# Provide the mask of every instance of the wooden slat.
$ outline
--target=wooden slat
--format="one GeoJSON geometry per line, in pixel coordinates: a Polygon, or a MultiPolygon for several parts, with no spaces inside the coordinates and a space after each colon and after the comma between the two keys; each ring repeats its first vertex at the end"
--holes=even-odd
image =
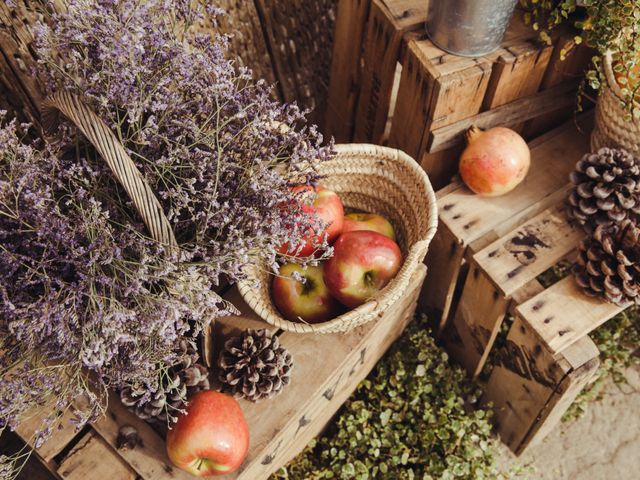
{"type": "Polygon", "coordinates": [[[116,394],[110,393],[108,413],[103,419],[92,425],[93,430],[101,437],[101,441],[110,446],[112,452],[141,477],[146,480],[187,480],[193,477],[173,466],[167,456],[165,442],[163,438],[148,424],[131,413],[120,401],[116,394]],[[117,439],[119,430],[122,425],[130,425],[135,427],[141,440],[141,444],[132,449],[117,449],[117,439]]]}
{"type": "MultiPolygon", "coordinates": [[[[412,281],[413,289],[407,296],[387,311],[383,317],[346,333],[328,334],[299,334],[285,332],[280,335],[281,343],[291,352],[294,362],[292,383],[275,399],[258,403],[240,401],[250,427],[251,445],[248,457],[239,471],[228,475],[230,479],[253,480],[266,477],[302,450],[309,440],[319,433],[325,424],[358,384],[367,374],[391,343],[397,338],[412,315],[418,292],[425,274],[425,268],[421,266],[415,273],[412,281]]],[[[237,306],[250,317],[255,316],[247,311],[247,307],[238,301],[237,306]]],[[[228,320],[223,319],[217,324],[224,325],[228,320]]]]}
{"type": "Polygon", "coordinates": [[[506,339],[506,346],[499,351],[497,362],[492,371],[482,399],[483,404],[493,403],[493,421],[502,440],[511,450],[517,451],[535,422],[539,413],[550,398],[556,387],[571,370],[571,366],[565,361],[557,361],[554,357],[525,325],[517,315],[506,339]]]}
{"type": "Polygon", "coordinates": [[[565,206],[564,201],[543,212],[485,248],[474,256],[475,261],[501,291],[503,295],[507,297],[551,267],[577,247],[584,234],[581,229],[568,222],[565,213],[565,206]]]}
{"type": "Polygon", "coordinates": [[[325,134],[333,136],[338,143],[346,143],[351,141],[353,133],[353,125],[360,84],[360,62],[365,28],[371,2],[367,0],[340,0],[338,4],[333,49],[332,62],[325,122],[325,134]]]}
{"type": "Polygon", "coordinates": [[[541,443],[547,435],[557,427],[566,411],[572,404],[580,393],[592,380],[597,373],[600,363],[597,357],[592,358],[583,365],[574,370],[565,377],[556,388],[553,394],[538,415],[535,423],[519,447],[516,453],[521,455],[527,448],[541,443]]]}
{"type": "Polygon", "coordinates": [[[470,376],[474,378],[481,372],[508,309],[509,299],[502,294],[484,272],[475,262],[471,262],[463,291],[454,316],[448,327],[444,337],[446,348],[454,360],[465,368],[470,376]]]}
{"type": "Polygon", "coordinates": [[[538,91],[554,47],[541,44],[536,40],[525,40],[520,42],[516,42],[504,48],[504,52],[499,55],[494,65],[491,78],[483,104],[483,110],[489,110],[501,106],[520,98],[534,94],[538,91]]]}
{"type": "Polygon", "coordinates": [[[354,141],[361,142],[380,143],[384,133],[389,111],[392,88],[397,64],[400,55],[402,39],[405,33],[418,28],[426,22],[427,4],[421,0],[373,0],[367,25],[363,58],[364,66],[360,94],[356,111],[354,141]]]}
{"type": "Polygon", "coordinates": [[[628,305],[620,306],[606,302],[599,298],[594,298],[586,296],[577,285],[574,278],[570,275],[548,288],[519,307],[518,312],[553,353],[561,352],[570,345],[587,335],[594,329],[626,308],[628,305]]]}
{"type": "Polygon", "coordinates": [[[453,235],[446,225],[440,224],[431,244],[425,261],[429,273],[425,281],[419,300],[420,309],[428,313],[431,320],[436,326],[437,332],[441,331],[449,314],[465,250],[463,246],[453,235]]]}
{"type": "Polygon", "coordinates": [[[109,447],[103,439],[92,432],[84,436],[80,441],[70,452],[61,463],[58,472],[63,479],[68,480],[107,479],[120,480],[136,480],[136,473],[109,447]]]}
{"type": "MultiPolygon", "coordinates": [[[[593,55],[593,51],[583,44],[577,46],[574,39],[577,32],[571,31],[562,33],[557,40],[540,88],[543,91],[567,82],[581,81],[593,55]],[[563,53],[566,54],[566,58],[562,58],[563,53]]],[[[523,134],[527,138],[534,137],[551,129],[572,118],[575,108],[567,108],[562,105],[553,112],[536,118],[526,123],[523,134]]],[[[575,107],[577,99],[574,95],[571,99],[575,107]]]]}
{"type": "Polygon", "coordinates": [[[528,96],[462,120],[448,126],[433,130],[430,134],[426,152],[432,153],[451,148],[464,143],[464,134],[473,124],[483,129],[487,129],[499,126],[513,126],[561,108],[571,108],[575,102],[574,96],[577,89],[577,82],[566,82],[561,85],[533,95],[528,96]]]}
{"type": "MultiPolygon", "coordinates": [[[[73,415],[70,410],[66,410],[58,421],[61,429],[55,428],[52,433],[51,437],[36,451],[45,462],[51,462],[56,455],[67,446],[67,445],[77,434],[74,426],[69,423],[73,415]]],[[[42,426],[44,421],[50,412],[48,411],[40,411],[23,419],[16,430],[16,432],[23,440],[28,441],[32,438],[36,430],[42,426]]]]}

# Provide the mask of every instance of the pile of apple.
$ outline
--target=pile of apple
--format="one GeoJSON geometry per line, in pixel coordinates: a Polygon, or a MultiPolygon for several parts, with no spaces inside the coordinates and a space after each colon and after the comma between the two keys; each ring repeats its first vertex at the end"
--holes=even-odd
{"type": "Polygon", "coordinates": [[[285,319],[308,323],[321,323],[336,317],[348,309],[353,309],[367,301],[388,284],[400,269],[402,257],[393,228],[389,221],[380,215],[369,213],[353,213],[345,215],[342,202],[336,193],[323,187],[295,187],[298,192],[306,190],[315,193],[315,199],[311,205],[305,205],[305,210],[314,212],[327,227],[321,232],[311,232],[304,239],[306,244],[292,252],[288,244],[281,246],[280,254],[297,257],[310,257],[316,253],[316,246],[324,237],[333,248],[333,256],[317,266],[309,265],[303,266],[296,263],[287,263],[280,268],[279,275],[274,277],[272,285],[272,295],[274,303],[285,319]]]}

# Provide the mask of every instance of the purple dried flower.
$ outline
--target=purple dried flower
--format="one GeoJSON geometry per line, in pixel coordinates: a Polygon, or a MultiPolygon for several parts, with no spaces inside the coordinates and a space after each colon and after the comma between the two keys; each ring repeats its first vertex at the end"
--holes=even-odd
{"type": "Polygon", "coordinates": [[[38,444],[55,429],[61,412],[71,409],[78,428],[103,414],[107,389],[137,383],[152,396],[161,386],[159,371],[182,360],[174,348],[183,337],[195,338],[210,320],[233,310],[211,289],[225,279],[242,279],[245,267],[256,263],[277,266],[277,250],[284,242],[300,247],[308,230],[323,227],[317,216],[305,212],[290,186],[318,182],[317,165],[332,154],[315,127],[305,127],[305,114],[296,105],[281,106],[270,99],[271,91],[262,82],[254,83],[248,70],[239,68],[228,57],[226,36],[198,31],[194,25],[205,15],[221,15],[217,8],[204,9],[189,0],[69,0],[63,13],[55,14],[35,28],[41,75],[49,91],[68,90],[82,95],[116,133],[162,204],[180,244],[181,257],[169,256],[163,247],[150,239],[130,200],[96,153],[68,124],[61,125],[60,143],[25,146],[21,141],[22,126],[11,123],[0,129],[0,347],[5,353],[0,360],[0,428],[16,426],[25,410],[37,404],[54,412],[35,436],[38,444]]]}

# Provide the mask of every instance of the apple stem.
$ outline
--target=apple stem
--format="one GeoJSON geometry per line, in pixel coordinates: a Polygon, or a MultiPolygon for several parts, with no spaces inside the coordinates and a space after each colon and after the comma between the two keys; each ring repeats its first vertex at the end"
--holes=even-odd
{"type": "Polygon", "coordinates": [[[485,132],[482,129],[475,125],[470,126],[465,133],[465,137],[468,144],[470,144],[477,140],[480,135],[485,132]]]}

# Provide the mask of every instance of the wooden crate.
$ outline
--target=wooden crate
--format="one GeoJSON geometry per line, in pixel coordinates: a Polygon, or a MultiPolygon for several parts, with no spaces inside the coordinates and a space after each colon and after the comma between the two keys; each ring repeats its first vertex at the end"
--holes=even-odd
{"type": "Polygon", "coordinates": [[[491,372],[483,400],[494,405],[497,430],[506,444],[517,453],[538,442],[554,427],[580,391],[592,378],[598,367],[598,350],[588,336],[591,331],[621,311],[621,307],[583,295],[571,275],[544,289],[537,280],[540,275],[564,259],[572,259],[584,234],[580,227],[568,223],[565,214],[565,201],[569,188],[568,175],[582,155],[588,151],[588,139],[569,124],[545,135],[532,144],[532,170],[524,183],[507,196],[490,199],[473,195],[460,183],[452,185],[439,196],[440,220],[440,237],[429,252],[430,280],[425,286],[423,301],[444,307],[450,314],[440,318],[441,338],[452,359],[463,365],[471,376],[476,377],[482,372],[506,315],[511,312],[513,320],[504,344],[497,353],[497,363],[491,372]],[[439,291],[434,288],[435,279],[442,279],[443,285],[439,291]],[[467,270],[466,275],[460,275],[463,260],[467,270]],[[456,288],[460,293],[455,302],[452,297],[456,288]],[[441,257],[453,258],[450,264],[441,257]]]}
{"type": "MultiPolygon", "coordinates": [[[[410,291],[379,319],[357,328],[350,332],[322,335],[279,332],[280,341],[293,354],[294,364],[292,382],[282,394],[272,399],[258,403],[240,402],[250,428],[251,445],[247,459],[239,471],[224,477],[229,479],[248,480],[263,480],[295,456],[317,435],[399,335],[413,316],[426,270],[421,264],[413,274],[410,291]]],[[[52,438],[37,451],[35,458],[49,473],[41,478],[61,478],[65,480],[77,480],[111,478],[116,479],[173,480],[194,478],[170,465],[162,436],[146,423],[133,415],[112,394],[105,418],[77,434],[64,420],[65,428],[54,433],[52,438]],[[120,426],[125,424],[134,425],[138,430],[142,444],[131,450],[118,450],[116,440],[120,426]]],[[[243,302],[236,290],[232,289],[225,297],[236,305],[242,313],[242,317],[226,317],[216,322],[216,343],[218,349],[226,338],[248,328],[273,328],[257,318],[243,302]]],[[[18,434],[27,442],[40,419],[37,415],[19,427],[18,434]]]]}
{"type": "MultiPolygon", "coordinates": [[[[464,271],[463,266],[475,253],[519,224],[533,217],[563,197],[568,186],[568,175],[581,155],[588,150],[589,139],[587,135],[577,131],[576,125],[570,122],[529,143],[532,159],[531,168],[525,180],[518,188],[506,195],[494,198],[480,197],[473,194],[460,182],[453,183],[438,192],[439,227],[428,253],[426,262],[430,272],[420,302],[421,308],[428,312],[440,332],[450,314],[456,288],[462,285],[464,271]]],[[[586,132],[590,130],[591,115],[579,119],[586,132]]]]}
{"type": "Polygon", "coordinates": [[[566,49],[573,36],[565,30],[554,33],[554,45],[547,45],[538,41],[538,34],[522,22],[522,12],[516,11],[500,49],[484,57],[468,58],[448,54],[431,43],[424,33],[428,2],[419,0],[374,0],[370,2],[342,0],[338,9],[327,115],[325,119],[325,130],[343,141],[386,143],[403,150],[420,161],[436,187],[446,185],[455,171],[463,137],[461,133],[473,122],[488,127],[506,125],[526,133],[545,131],[556,125],[557,110],[573,111],[578,74],[582,73],[588,60],[584,47],[576,46],[567,62],[560,62],[560,50],[566,49]],[[534,125],[524,123],[538,117],[544,117],[534,125]]]}

